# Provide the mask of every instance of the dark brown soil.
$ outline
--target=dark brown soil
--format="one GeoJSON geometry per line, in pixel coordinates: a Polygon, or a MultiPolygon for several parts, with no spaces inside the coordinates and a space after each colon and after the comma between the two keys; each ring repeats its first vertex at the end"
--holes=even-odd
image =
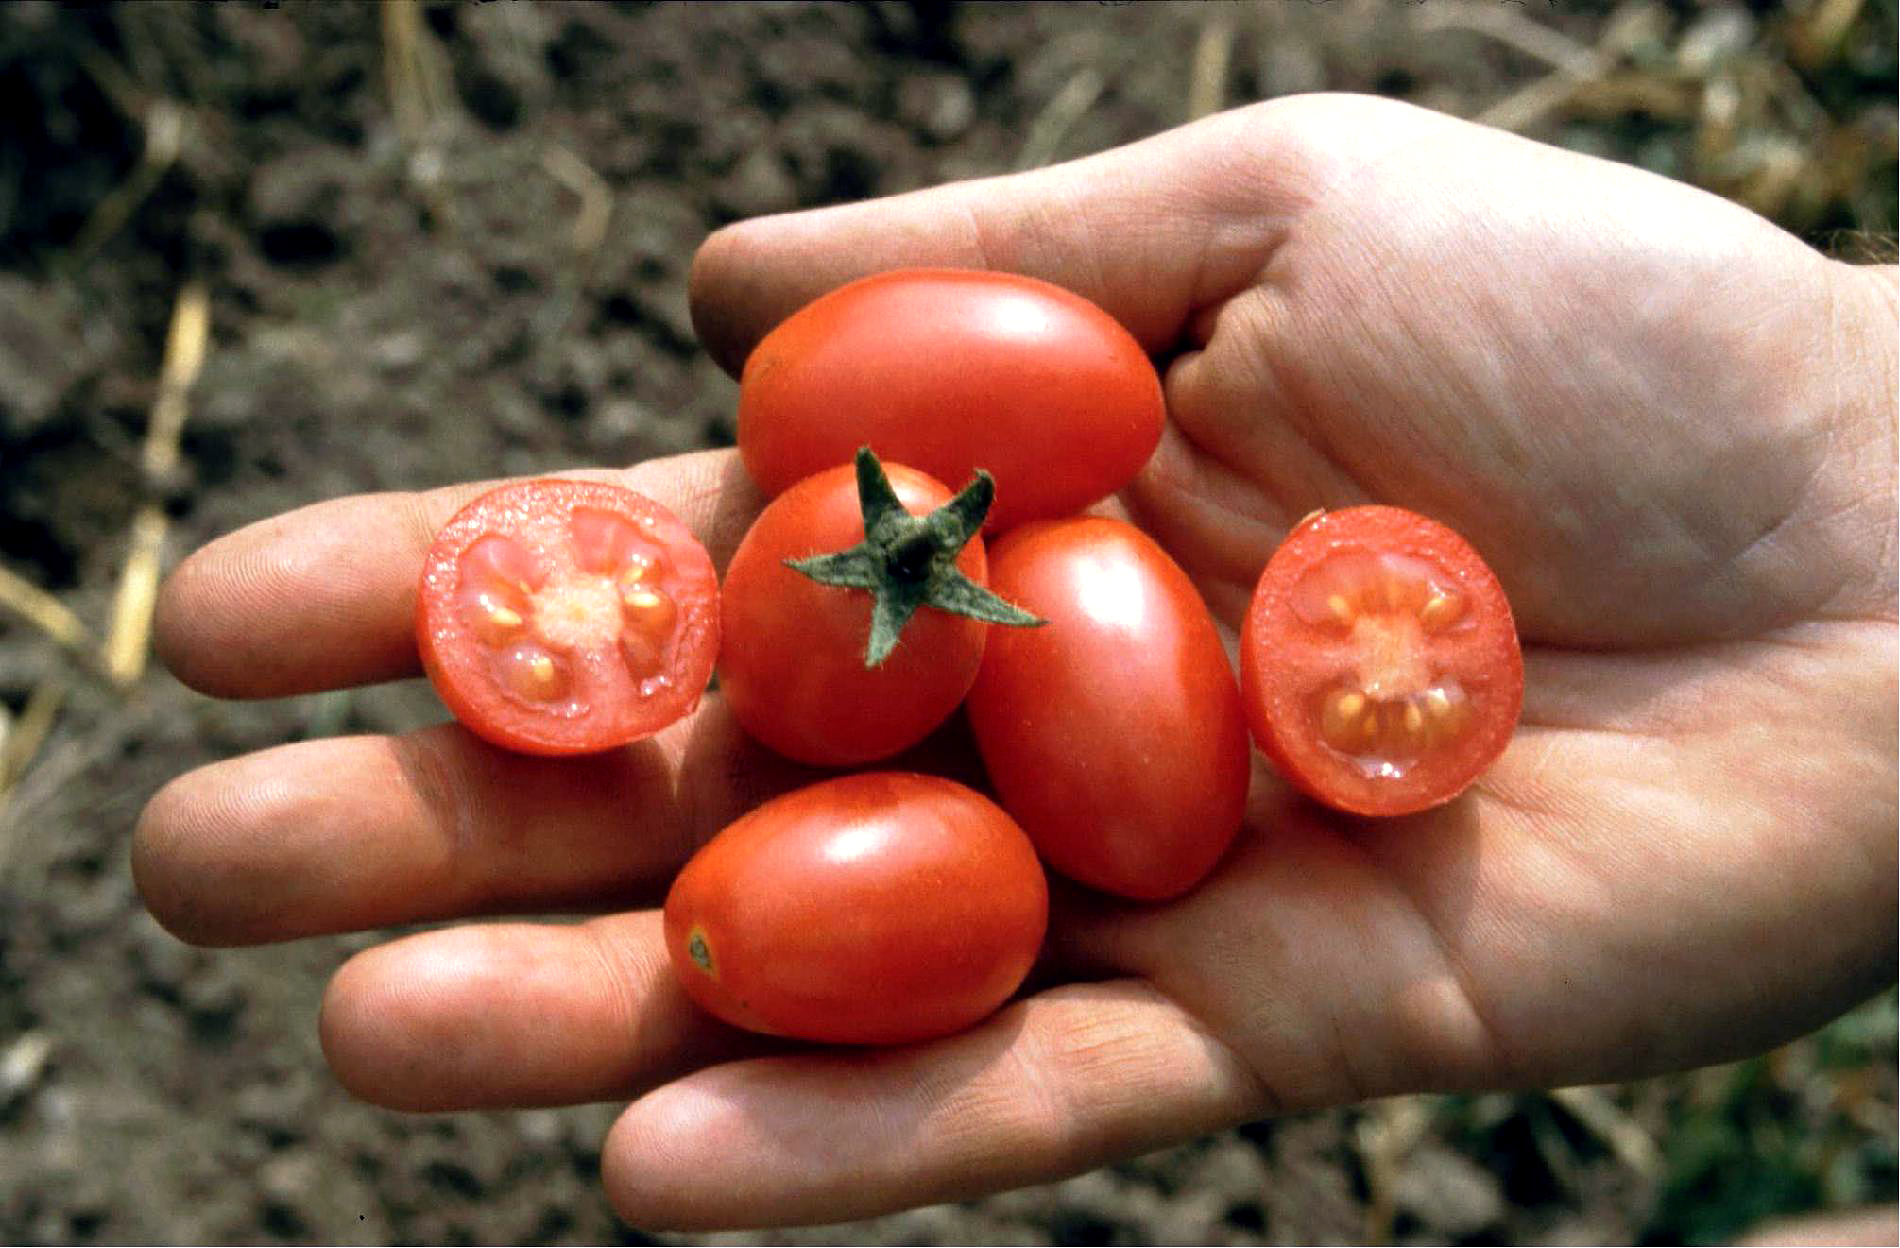
{"type": "MultiPolygon", "coordinates": [[[[346,493],[632,460],[730,441],[735,387],[697,348],[683,294],[689,257],[710,227],[755,214],[871,196],[1098,150],[1184,121],[1195,48],[1209,22],[1233,24],[1226,103],[1316,88],[1388,92],[1472,115],[1550,68],[1528,51],[1475,29],[1421,30],[1421,5],[1269,3],[964,5],[428,4],[422,11],[419,72],[391,82],[387,10],[364,3],[0,7],[0,561],[103,629],[137,505],[158,497],[171,515],[170,557],[253,519],[346,493]],[[192,401],[180,473],[148,481],[138,456],[175,295],[189,275],[210,284],[214,345],[192,401]],[[583,190],[596,177],[610,195],[606,229],[590,235],[583,190]]],[[[142,802],[168,777],[214,759],[307,736],[408,729],[441,714],[418,683],[246,706],[209,702],[154,671],[128,697],[83,677],[35,630],[0,616],[0,700],[16,716],[50,679],[70,690],[0,819],[0,1240],[41,1242],[648,1242],[615,1221],[597,1190],[598,1144],[616,1107],[411,1118],[355,1104],[328,1078],[314,1037],[323,980],[371,935],[247,951],[192,951],[147,918],[130,883],[126,839],[142,802]]],[[[1260,1124],[1058,1185],[844,1228],[706,1242],[1129,1243],[1622,1241],[1722,1234],[1763,1214],[1894,1198],[1892,998],[1774,1060],[1605,1093],[1664,1152],[1660,1170],[1631,1163],[1600,1132],[1543,1095],[1434,1099],[1390,1179],[1368,1171],[1366,1140],[1391,1124],[1380,1106],[1260,1124]]],[[[1806,27],[1766,9],[1660,9],[1619,62],[1634,78],[1552,113],[1532,133],[1716,185],[1823,243],[1847,229],[1893,229],[1894,9],[1866,4],[1837,51],[1802,60],[1806,27]],[[1793,189],[1765,182],[1744,158],[1712,163],[1667,89],[1706,43],[1738,73],[1794,74],[1798,90],[1744,114],[1754,139],[1788,144],[1805,163],[1793,189]]],[[[1609,30],[1607,6],[1490,6],[1588,44],[1609,30]]]]}

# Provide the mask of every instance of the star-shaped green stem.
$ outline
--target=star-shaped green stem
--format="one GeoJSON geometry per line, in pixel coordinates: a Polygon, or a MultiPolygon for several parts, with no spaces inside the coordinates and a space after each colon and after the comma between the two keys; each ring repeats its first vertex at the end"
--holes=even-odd
{"type": "Polygon", "coordinates": [[[855,465],[866,538],[860,545],[839,552],[786,561],[787,565],[822,585],[869,590],[873,596],[872,620],[865,667],[879,666],[895,648],[906,624],[918,608],[925,606],[992,623],[1019,627],[1043,625],[1043,620],[1012,605],[971,580],[956,567],[956,559],[968,541],[980,531],[994,497],[994,480],[983,470],[953,498],[926,516],[913,516],[901,505],[876,455],[866,446],[857,451],[855,465]]]}

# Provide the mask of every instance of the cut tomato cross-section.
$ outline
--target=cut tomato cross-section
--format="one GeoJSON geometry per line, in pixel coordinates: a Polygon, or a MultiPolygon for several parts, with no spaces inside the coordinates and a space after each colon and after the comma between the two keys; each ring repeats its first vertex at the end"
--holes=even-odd
{"type": "Polygon", "coordinates": [[[1445,526],[1400,508],[1366,506],[1319,514],[1294,530],[1263,571],[1246,620],[1241,647],[1242,689],[1255,739],[1288,780],[1320,801],[1353,813],[1387,815],[1415,812],[1449,800],[1465,789],[1501,753],[1514,731],[1522,701],[1522,661],[1510,606],[1495,576],[1469,544],[1445,526]]]}
{"type": "Polygon", "coordinates": [[[535,754],[585,754],[640,740],[692,711],[708,681],[718,649],[717,581],[709,556],[682,523],[662,506],[621,486],[549,478],[504,486],[471,502],[438,533],[426,557],[418,598],[417,635],[423,663],[445,704],[471,730],[499,746],[535,754]]]}

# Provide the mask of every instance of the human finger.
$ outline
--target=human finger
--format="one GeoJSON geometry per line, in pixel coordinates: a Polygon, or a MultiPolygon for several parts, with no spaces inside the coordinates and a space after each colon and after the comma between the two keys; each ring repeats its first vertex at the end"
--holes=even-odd
{"type": "Polygon", "coordinates": [[[602,908],[652,900],[696,846],[762,798],[808,780],[814,774],[751,743],[715,696],[694,715],[637,745],[583,757],[551,759],[504,752],[451,723],[398,737],[362,736],[295,743],[212,764],[175,779],[154,797],[140,818],[133,842],[134,877],[153,916],[183,939],[202,945],[244,945],[470,915],[602,908]]]}
{"type": "Polygon", "coordinates": [[[1088,297],[1122,322],[1150,352],[1161,352],[1181,338],[1196,316],[1254,281],[1295,218],[1340,169],[1327,153],[1351,146],[1328,137],[1352,135],[1379,121],[1372,112],[1401,106],[1344,95],[1289,98],[1224,113],[1125,147],[1041,170],[955,183],[888,198],[739,222],[708,237],[695,258],[689,285],[694,322],[702,342],[724,367],[737,374],[752,346],[779,321],[816,296],[854,278],[889,268],[917,265],[993,269],[1043,278],[1088,297]]]}
{"type": "MultiPolygon", "coordinates": [[[[277,697],[406,677],[420,671],[414,636],[416,592],[423,556],[434,534],[458,509],[501,482],[494,481],[419,492],[360,495],[318,503],[242,528],[201,548],[174,570],[161,592],[155,625],[155,648],[170,669],[188,686],[220,697],[277,697]]],[[[678,514],[722,566],[762,502],[733,453],[721,450],[651,460],[622,471],[597,470],[560,475],[615,482],[652,498],[678,514]]]]}
{"type": "Polygon", "coordinates": [[[1060,987],[1016,1003],[972,1030],[937,1042],[894,1049],[783,1054],[707,1067],[655,1088],[628,1106],[602,1148],[607,1195],[625,1219],[644,1229],[706,1230],[840,1221],[1055,1179],[1257,1115],[1272,1107],[1264,1086],[1229,1050],[1172,1002],[1135,980],[1060,987]]]}
{"type": "Polygon", "coordinates": [[[776,1043],[737,1031],[695,1007],[675,980],[664,950],[659,913],[649,910],[610,916],[570,925],[515,923],[471,925],[414,935],[359,953],[336,972],[323,999],[319,1029],[325,1055],[341,1083],[361,1098],[389,1108],[428,1111],[561,1105],[627,1097],[706,1064],[767,1051],[776,1043]]]}
{"type": "MultiPolygon", "coordinates": [[[[749,809],[824,774],[781,758],[750,739],[715,693],[693,715],[642,743],[593,755],[555,759],[520,755],[491,746],[453,723],[398,737],[361,736],[294,743],[209,765],[173,780],[148,803],[133,837],[133,869],[141,894],[154,917],[180,937],[199,945],[244,945],[476,915],[595,911],[656,902],[681,864],[704,842],[749,809]]],[[[954,722],[889,764],[979,783],[976,757],[963,724],[954,722]]]]}

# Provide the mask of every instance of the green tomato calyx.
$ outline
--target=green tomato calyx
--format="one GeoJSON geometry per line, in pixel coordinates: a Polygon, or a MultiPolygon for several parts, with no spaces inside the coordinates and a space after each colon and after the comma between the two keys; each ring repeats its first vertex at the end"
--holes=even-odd
{"type": "Polygon", "coordinates": [[[994,498],[994,481],[988,472],[978,469],[969,484],[935,511],[923,516],[911,515],[899,501],[877,456],[867,447],[859,448],[854,462],[866,538],[848,550],[786,561],[786,565],[822,585],[871,591],[874,600],[865,660],[867,669],[881,665],[895,648],[907,623],[919,607],[929,607],[990,623],[1017,627],[1038,626],[1045,622],[970,580],[955,564],[963,548],[980,531],[994,498]]]}

